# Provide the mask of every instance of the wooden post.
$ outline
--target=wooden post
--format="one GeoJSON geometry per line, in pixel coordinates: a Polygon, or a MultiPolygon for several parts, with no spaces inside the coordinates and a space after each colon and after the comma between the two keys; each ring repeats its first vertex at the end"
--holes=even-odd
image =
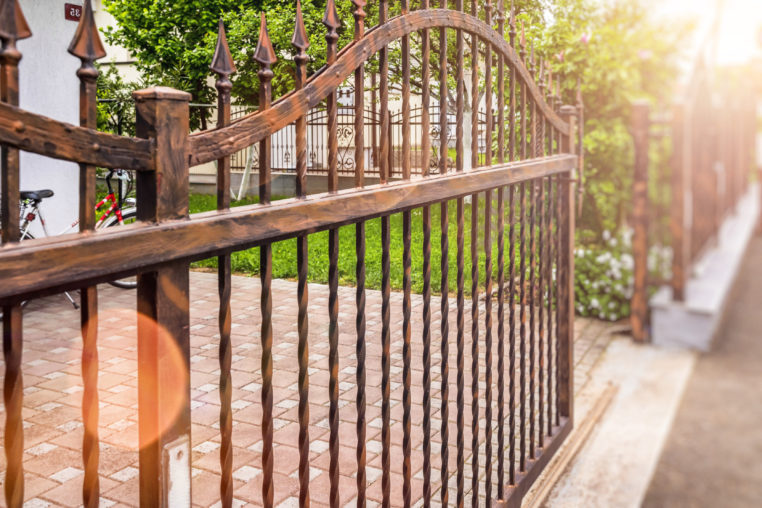
{"type": "Polygon", "coordinates": [[[672,278],[673,300],[678,301],[685,301],[685,289],[686,273],[689,261],[687,255],[688,251],[686,243],[690,235],[686,235],[685,220],[685,173],[688,166],[687,159],[689,150],[686,150],[685,113],[685,108],[683,104],[674,104],[672,111],[672,163],[670,229],[672,240],[673,255],[672,266],[672,278]]]}
{"type": "MultiPolygon", "coordinates": [[[[559,222],[560,232],[558,277],[558,339],[559,343],[558,356],[559,382],[559,413],[573,422],[574,396],[574,363],[573,352],[575,305],[574,280],[575,207],[574,174],[561,175],[559,190],[560,210],[559,222]]],[[[570,128],[569,135],[561,137],[561,153],[574,155],[576,148],[576,133],[577,111],[574,106],[566,105],[561,108],[560,115],[570,128]]]]}
{"type": "MultiPolygon", "coordinates": [[[[186,260],[166,264],[154,271],[138,274],[138,382],[140,461],[140,505],[155,507],[190,507],[191,493],[190,448],[190,392],[189,265],[186,260]]],[[[137,135],[155,140],[155,172],[137,172],[138,220],[156,223],[188,218],[189,166],[188,157],[189,109],[190,94],[173,89],[160,87],[134,92],[137,109],[137,135]]]]}
{"type": "Polygon", "coordinates": [[[648,250],[648,191],[649,113],[649,105],[645,102],[638,102],[633,104],[632,117],[632,133],[634,140],[634,149],[635,157],[633,181],[633,211],[632,222],[634,230],[633,241],[634,275],[634,282],[633,295],[631,299],[631,315],[630,319],[633,337],[636,342],[646,342],[648,338],[647,326],[648,316],[648,300],[647,289],[648,268],[647,264],[648,250]]]}

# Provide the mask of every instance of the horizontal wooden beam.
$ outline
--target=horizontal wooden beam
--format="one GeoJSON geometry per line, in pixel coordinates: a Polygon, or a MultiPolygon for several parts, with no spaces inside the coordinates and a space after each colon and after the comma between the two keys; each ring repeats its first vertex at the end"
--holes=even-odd
{"type": "Polygon", "coordinates": [[[23,110],[5,103],[0,103],[0,143],[26,151],[57,159],[107,168],[137,170],[152,170],[154,166],[153,157],[153,142],[149,140],[117,136],[66,123],[23,110]]]}
{"type": "Polygon", "coordinates": [[[421,178],[364,188],[279,201],[269,205],[255,205],[193,215],[191,219],[154,224],[142,223],[92,232],[22,242],[0,247],[0,303],[65,289],[75,288],[146,270],[171,261],[201,259],[270,242],[379,217],[528,180],[573,171],[577,158],[572,155],[558,155],[550,157],[489,167],[462,173],[451,173],[444,176],[421,178]]]}
{"type": "Polygon", "coordinates": [[[460,29],[475,35],[503,56],[508,67],[516,70],[516,75],[526,86],[532,100],[552,126],[567,136],[569,127],[545,101],[543,94],[537,86],[516,52],[502,36],[490,26],[477,18],[463,12],[440,9],[416,11],[393,18],[384,24],[373,28],[361,39],[350,44],[343,49],[336,62],[329,67],[325,67],[311,78],[303,89],[290,93],[275,103],[268,110],[254,113],[223,128],[191,135],[191,148],[190,165],[194,166],[221,159],[248,147],[292,123],[322,102],[331,92],[339,86],[361,65],[373,55],[397,39],[423,29],[444,28],[460,29]]]}

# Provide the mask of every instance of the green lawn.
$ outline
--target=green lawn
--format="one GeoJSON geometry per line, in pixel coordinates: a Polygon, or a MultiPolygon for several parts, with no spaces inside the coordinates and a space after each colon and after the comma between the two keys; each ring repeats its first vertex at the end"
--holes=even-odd
{"type": "MultiPolygon", "coordinates": [[[[366,286],[370,289],[381,289],[381,219],[374,219],[366,222],[366,286]]],[[[319,283],[327,283],[329,266],[328,257],[328,231],[323,231],[309,236],[309,281],[319,283]]],[[[354,285],[356,262],[355,239],[356,226],[352,225],[340,228],[339,271],[340,285],[354,285]]],[[[412,210],[412,235],[411,251],[413,292],[421,293],[423,288],[423,209],[412,210]]],[[[293,279],[297,278],[296,243],[295,238],[273,244],[273,278],[293,279]]],[[[403,265],[402,213],[391,216],[391,284],[393,289],[402,289],[403,265]]],[[[440,205],[433,205],[431,209],[432,224],[431,269],[432,288],[434,292],[441,292],[441,246],[440,205]]],[[[448,208],[449,226],[449,292],[456,292],[457,260],[457,201],[451,201],[448,208]]],[[[235,273],[253,276],[259,274],[259,248],[236,252],[232,256],[232,268],[235,273]]],[[[465,205],[465,286],[468,290],[471,281],[470,264],[471,260],[470,253],[471,235],[470,228],[471,205],[465,205]]],[[[484,220],[484,198],[479,201],[479,253],[480,282],[484,283],[484,268],[485,256],[483,246],[484,220]]],[[[215,196],[191,195],[191,214],[215,209],[215,196]]],[[[497,230],[493,225],[493,282],[497,276],[497,230]]],[[[194,263],[196,267],[216,268],[218,262],[215,258],[194,263]]],[[[507,280],[509,243],[507,228],[505,233],[506,273],[507,280]]],[[[494,225],[497,212],[497,199],[496,194],[492,202],[494,225]]],[[[255,203],[257,199],[248,199],[241,202],[234,202],[233,206],[255,203]]],[[[509,211],[506,199],[505,221],[508,225],[509,211]]]]}

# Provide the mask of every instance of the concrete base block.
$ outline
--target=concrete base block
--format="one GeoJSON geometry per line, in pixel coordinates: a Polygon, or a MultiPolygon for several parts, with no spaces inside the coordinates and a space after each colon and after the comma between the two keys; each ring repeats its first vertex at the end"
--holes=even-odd
{"type": "Polygon", "coordinates": [[[673,301],[671,287],[662,287],[651,300],[651,336],[654,344],[665,346],[674,346],[706,351],[710,349],[743,257],[754,231],[759,214],[760,205],[758,186],[754,185],[738,205],[734,214],[727,218],[721,228],[717,244],[708,249],[695,264],[686,285],[684,302],[673,301]]]}

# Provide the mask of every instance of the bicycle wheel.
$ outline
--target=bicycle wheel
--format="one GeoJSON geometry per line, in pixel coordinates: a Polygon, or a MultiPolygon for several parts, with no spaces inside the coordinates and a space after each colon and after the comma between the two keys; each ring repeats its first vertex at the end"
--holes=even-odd
{"type": "MultiPolygon", "coordinates": [[[[133,289],[137,288],[137,278],[135,276],[125,278],[108,282],[113,286],[122,289],[133,289]]],[[[134,223],[137,219],[136,208],[130,208],[122,211],[123,223],[124,225],[134,223]]],[[[103,224],[102,228],[113,227],[118,227],[122,225],[114,215],[103,224]]]]}

